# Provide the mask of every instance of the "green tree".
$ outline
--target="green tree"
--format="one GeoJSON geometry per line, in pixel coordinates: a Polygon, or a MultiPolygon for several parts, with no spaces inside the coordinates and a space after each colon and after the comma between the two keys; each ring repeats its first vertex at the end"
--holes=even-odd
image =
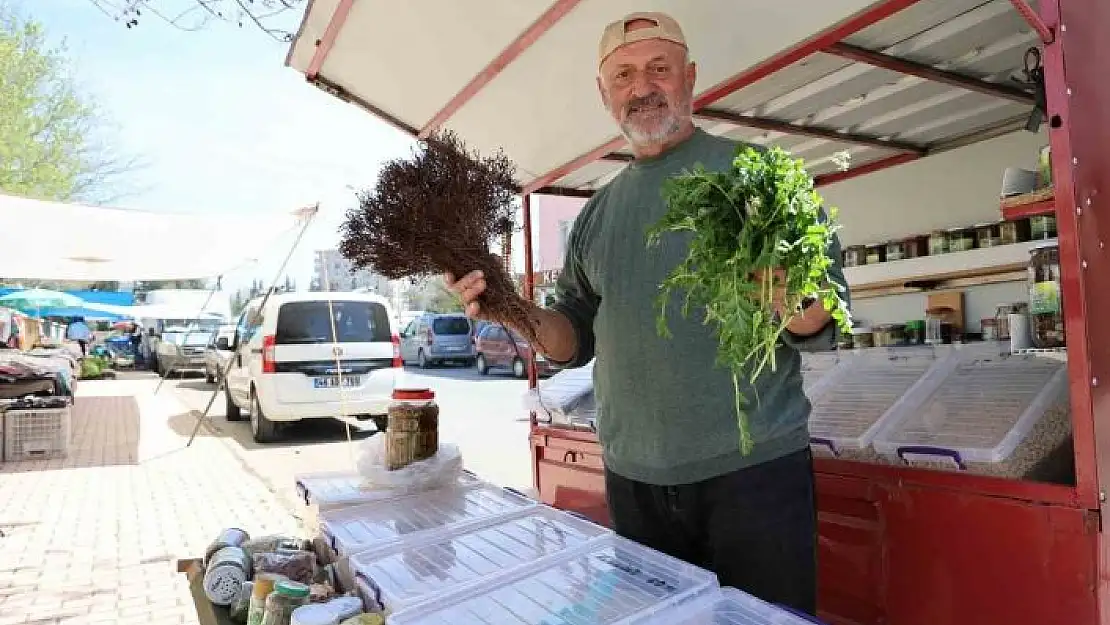
{"type": "Polygon", "coordinates": [[[24,17],[0,0],[0,191],[43,199],[65,201],[107,202],[119,197],[119,187],[113,188],[123,175],[136,168],[136,161],[116,158],[101,140],[107,126],[92,100],[78,91],[64,45],[57,48],[49,47],[42,23],[24,17]]]}

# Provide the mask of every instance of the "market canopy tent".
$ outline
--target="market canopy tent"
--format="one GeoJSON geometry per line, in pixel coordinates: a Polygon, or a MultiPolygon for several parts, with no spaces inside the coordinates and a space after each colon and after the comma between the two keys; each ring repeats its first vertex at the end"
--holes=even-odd
{"type": "Polygon", "coordinates": [[[610,180],[632,157],[599,99],[595,82],[598,38],[604,25],[634,11],[664,10],[680,21],[699,69],[694,102],[697,122],[709,132],[761,144],[774,143],[804,159],[820,185],[1023,128],[1035,106],[1031,87],[1019,85],[1024,53],[1038,38],[1009,0],[746,0],[740,9],[734,0],[494,0],[479,3],[433,0],[401,3],[384,0],[313,0],[286,60],[316,86],[368,110],[406,132],[420,137],[441,127],[455,131],[474,148],[486,153],[502,148],[516,164],[523,192],[586,194],[610,180]],[[835,155],[848,150],[853,171],[840,173],[835,155]]]}
{"type": "Polygon", "coordinates": [[[97,207],[51,202],[0,194],[0,218],[8,226],[0,231],[0,278],[11,280],[25,279],[91,281],[174,280],[208,278],[221,275],[272,252],[282,236],[293,233],[299,223],[292,211],[270,217],[184,214],[97,207]]]}

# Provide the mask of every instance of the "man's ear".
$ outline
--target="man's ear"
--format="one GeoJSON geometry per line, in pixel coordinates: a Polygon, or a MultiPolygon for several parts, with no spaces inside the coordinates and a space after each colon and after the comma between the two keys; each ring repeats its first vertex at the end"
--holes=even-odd
{"type": "Polygon", "coordinates": [[[691,61],[687,65],[685,70],[687,82],[690,88],[691,92],[694,90],[696,84],[697,72],[697,68],[696,63],[691,61]]]}
{"type": "Polygon", "coordinates": [[[599,75],[596,79],[596,82],[601,100],[606,109],[609,109],[609,103],[606,91],[604,88],[601,77],[599,75]]]}

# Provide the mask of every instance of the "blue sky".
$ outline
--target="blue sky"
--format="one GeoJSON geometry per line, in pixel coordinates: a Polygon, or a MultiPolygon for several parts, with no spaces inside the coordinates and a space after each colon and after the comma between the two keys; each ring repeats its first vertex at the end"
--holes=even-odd
{"type": "MultiPolygon", "coordinates": [[[[291,262],[290,273],[305,287],[310,279],[312,250],[335,246],[343,213],[353,202],[353,190],[370,184],[383,161],[410,153],[413,143],[408,137],[367,113],[335,99],[307,84],[301,74],[283,65],[288,44],[278,43],[257,29],[213,22],[199,32],[182,32],[148,14],[136,28],[127,29],[97,9],[90,0],[14,0],[15,7],[44,24],[52,40],[65,39],[81,88],[95,99],[113,125],[112,132],[121,151],[140,157],[146,165],[135,174],[135,193],[114,203],[128,208],[281,218],[296,207],[321,201],[321,213],[291,262]]],[[[228,276],[224,283],[245,284],[255,277],[269,279],[288,250],[273,250],[257,267],[228,276]]],[[[192,0],[152,0],[153,5],[168,11],[192,0]]]]}

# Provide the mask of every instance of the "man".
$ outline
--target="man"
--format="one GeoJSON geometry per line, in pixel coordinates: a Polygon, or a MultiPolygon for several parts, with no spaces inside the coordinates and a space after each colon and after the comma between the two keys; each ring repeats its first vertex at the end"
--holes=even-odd
{"type": "MultiPolygon", "coordinates": [[[[695,74],[679,24],[659,13],[635,13],[607,27],[602,34],[597,82],[602,99],[636,156],[626,169],[588,201],[572,230],[555,303],[550,309],[532,308],[540,346],[552,362],[575,368],[596,357],[594,373],[609,510],[617,533],[715,572],[723,585],[738,587],[764,599],[812,614],[816,603],[816,532],[814,486],[807,422],[811,406],[802,389],[799,348],[829,349],[835,345],[835,325],[820,303],[810,305],[790,325],[777,354],[777,370],[763,372],[754,389],[743,384],[755,447],[747,457],[740,450],[731,374],[714,363],[718,342],[698,314],[683,320],[677,302],[668,316],[673,339],[660,338],[655,328],[657,287],[686,254],[685,240],[674,234],[655,249],[646,247],[645,230],[663,216],[666,208],[660,194],[662,181],[699,163],[712,170],[728,168],[741,145],[697,130],[691,119],[695,74]]],[[[477,299],[486,286],[479,271],[449,282],[473,318],[483,316],[477,299]]],[[[836,282],[845,284],[838,264],[831,273],[836,282]]],[[[838,241],[829,256],[839,259],[838,241]]]]}

